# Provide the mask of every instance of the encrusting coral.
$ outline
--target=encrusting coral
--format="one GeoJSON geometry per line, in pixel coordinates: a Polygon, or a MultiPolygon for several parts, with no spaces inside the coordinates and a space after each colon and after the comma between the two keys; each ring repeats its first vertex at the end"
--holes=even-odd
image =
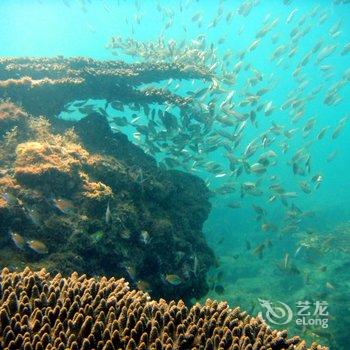
{"type": "Polygon", "coordinates": [[[230,309],[226,303],[208,300],[204,306],[197,304],[189,309],[182,301],[168,303],[162,299],[158,301],[151,300],[148,294],[141,291],[130,290],[128,285],[123,279],[91,278],[75,273],[65,279],[59,274],[52,277],[44,270],[35,273],[28,268],[21,272],[11,272],[5,267],[0,275],[0,348],[6,350],[87,350],[91,349],[104,350],[163,350],[180,349],[226,350],[327,350],[314,342],[310,348],[298,337],[289,338],[286,331],[270,330],[262,320],[250,316],[238,308],[230,309]]]}

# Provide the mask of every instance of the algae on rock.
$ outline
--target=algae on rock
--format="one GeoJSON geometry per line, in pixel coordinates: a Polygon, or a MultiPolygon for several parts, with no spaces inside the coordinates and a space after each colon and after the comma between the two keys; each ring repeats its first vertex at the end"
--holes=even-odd
{"type": "Polygon", "coordinates": [[[15,118],[0,105],[0,110],[5,110],[1,118],[11,120],[11,128],[17,127],[20,131],[10,146],[4,134],[0,140],[2,147],[0,158],[2,172],[0,182],[1,201],[0,206],[0,234],[1,252],[0,265],[20,268],[25,264],[34,268],[45,267],[52,272],[70,273],[74,270],[92,275],[100,274],[125,276],[135,287],[139,284],[148,285],[151,293],[156,297],[179,297],[187,299],[204,295],[207,290],[206,272],[216,259],[203,238],[202,226],[210,211],[209,191],[202,180],[192,175],[176,171],[170,171],[159,168],[153,158],[147,155],[139,148],[128,141],[125,135],[112,132],[105,116],[94,112],[77,122],[67,123],[56,118],[50,122],[44,118],[36,119],[29,116],[20,108],[12,105],[11,114],[14,109],[21,117],[15,118]],[[38,254],[26,246],[21,250],[10,237],[10,232],[18,234],[27,241],[36,240],[43,243],[48,248],[49,254],[38,254]],[[182,282],[178,285],[169,284],[163,276],[176,273],[182,282]],[[14,147],[13,142],[17,142],[13,156],[8,158],[7,147],[14,147]]]}

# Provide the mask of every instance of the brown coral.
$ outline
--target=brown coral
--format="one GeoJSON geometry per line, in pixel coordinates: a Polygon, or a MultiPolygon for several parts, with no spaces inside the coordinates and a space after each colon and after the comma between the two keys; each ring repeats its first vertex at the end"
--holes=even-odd
{"type": "MultiPolygon", "coordinates": [[[[269,349],[306,349],[305,344],[297,337],[288,339],[286,331],[272,331],[261,320],[249,316],[238,308],[230,309],[225,302],[207,301],[204,306],[196,305],[189,310],[182,301],[168,303],[163,300],[158,301],[150,300],[149,295],[140,291],[130,290],[125,280],[108,279],[103,277],[98,280],[74,273],[69,278],[64,278],[59,274],[52,278],[43,270],[33,273],[28,267],[21,273],[10,273],[6,267],[1,273],[0,286],[0,348],[9,350],[72,349],[98,349],[102,350],[125,349],[129,350],[144,349],[185,349],[230,349],[234,350],[269,349]]],[[[327,349],[313,343],[311,350],[327,349]]]]}

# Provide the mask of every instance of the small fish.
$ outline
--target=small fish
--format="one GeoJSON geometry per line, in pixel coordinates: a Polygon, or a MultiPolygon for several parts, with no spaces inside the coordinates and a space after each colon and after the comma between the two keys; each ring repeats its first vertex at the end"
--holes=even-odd
{"type": "Polygon", "coordinates": [[[241,208],[241,203],[237,201],[232,201],[234,202],[230,202],[226,205],[230,208],[235,209],[241,208]]]}
{"type": "Polygon", "coordinates": [[[263,258],[263,252],[266,247],[266,244],[264,242],[260,244],[253,250],[253,255],[258,256],[260,260],[261,259],[263,258]]]}
{"type": "Polygon", "coordinates": [[[25,246],[26,242],[24,238],[18,233],[14,232],[11,231],[10,234],[11,239],[18,249],[23,250],[25,250],[25,246]]]}
{"type": "Polygon", "coordinates": [[[140,234],[140,238],[142,243],[146,245],[150,243],[151,238],[148,232],[149,231],[143,230],[142,230],[140,234]]]}
{"type": "Polygon", "coordinates": [[[198,12],[192,16],[191,21],[194,22],[198,21],[202,16],[201,12],[198,12]]]}
{"type": "Polygon", "coordinates": [[[43,254],[41,255],[48,254],[48,249],[44,243],[38,240],[31,240],[26,242],[30,249],[31,249],[38,254],[43,254]]]}
{"type": "Polygon", "coordinates": [[[254,50],[259,44],[261,40],[262,39],[257,39],[254,41],[253,42],[249,47],[248,50],[250,52],[254,50]]]}
{"type": "Polygon", "coordinates": [[[221,178],[226,176],[228,174],[224,173],[220,173],[216,175],[215,174],[215,178],[221,178]]]}
{"type": "Polygon", "coordinates": [[[178,275],[174,274],[167,274],[163,277],[165,281],[172,285],[176,286],[180,285],[183,281],[182,280],[178,275]]]}
{"type": "Polygon", "coordinates": [[[197,277],[199,269],[199,261],[196,254],[195,253],[193,260],[193,270],[192,270],[194,274],[195,277],[197,277]]]}
{"type": "Polygon", "coordinates": [[[334,285],[329,282],[327,282],[326,285],[327,288],[330,289],[335,290],[335,289],[334,285]]]}
{"type": "Polygon", "coordinates": [[[255,163],[250,166],[250,171],[256,174],[262,174],[266,172],[267,168],[263,165],[260,163],[255,163]]]}
{"type": "Polygon", "coordinates": [[[334,160],[338,153],[338,152],[339,151],[335,150],[329,154],[326,159],[327,162],[332,162],[330,161],[334,160]]]}
{"type": "Polygon", "coordinates": [[[278,230],[277,226],[271,223],[268,223],[266,222],[261,225],[261,230],[264,232],[276,232],[278,230]]]}
{"type": "Polygon", "coordinates": [[[289,259],[289,255],[287,252],[284,259],[284,269],[287,269],[289,259]]]}
{"type": "Polygon", "coordinates": [[[325,126],[327,127],[322,128],[318,134],[317,136],[317,140],[320,140],[324,138],[322,137],[324,137],[326,133],[329,128],[329,126],[325,126]]]}
{"type": "Polygon", "coordinates": [[[308,194],[311,193],[311,189],[309,185],[306,181],[301,181],[300,180],[299,185],[303,192],[308,194]]]}
{"type": "Polygon", "coordinates": [[[264,112],[265,116],[268,116],[272,114],[273,110],[273,108],[272,101],[270,101],[265,105],[264,112]]]}
{"type": "Polygon", "coordinates": [[[286,22],[287,24],[291,22],[295,15],[298,10],[297,8],[296,8],[292,10],[288,16],[286,22]]]}
{"type": "Polygon", "coordinates": [[[300,245],[296,250],[294,256],[295,257],[297,257],[301,250],[303,246],[304,245],[300,245]]]}
{"type": "Polygon", "coordinates": [[[141,291],[149,293],[150,291],[151,293],[151,287],[150,283],[146,282],[148,281],[142,280],[138,280],[136,283],[136,285],[137,289],[141,290],[141,291]]]}
{"type": "Polygon", "coordinates": [[[8,192],[6,192],[2,194],[2,197],[6,202],[9,206],[13,206],[22,205],[20,200],[15,196],[12,194],[8,192]]]}
{"type": "Polygon", "coordinates": [[[40,226],[42,221],[40,212],[37,209],[33,208],[26,208],[25,206],[24,210],[29,220],[36,226],[40,226]]]}
{"type": "Polygon", "coordinates": [[[56,198],[58,199],[53,199],[54,206],[62,213],[65,214],[69,214],[73,212],[75,208],[73,203],[71,200],[62,198],[56,198]]]}
{"type": "Polygon", "coordinates": [[[319,63],[324,60],[324,59],[328,57],[336,50],[337,46],[338,45],[329,45],[325,47],[320,51],[320,52],[317,57],[317,63],[319,63]]]}
{"type": "Polygon", "coordinates": [[[141,139],[141,133],[139,132],[134,132],[133,135],[134,139],[136,139],[138,141],[142,140],[141,139]]]}
{"type": "Polygon", "coordinates": [[[93,105],[85,105],[85,106],[78,108],[79,112],[83,114],[89,114],[94,112],[95,110],[95,106],[93,105]]]}
{"type": "Polygon", "coordinates": [[[331,137],[332,137],[333,140],[337,138],[342,130],[343,130],[346,124],[346,122],[348,118],[347,117],[343,117],[345,118],[342,118],[339,122],[337,126],[333,132],[331,137]]]}
{"type": "Polygon", "coordinates": [[[108,202],[105,214],[105,223],[108,224],[110,223],[111,219],[111,212],[110,207],[110,203],[108,200],[108,202]]]}
{"type": "Polygon", "coordinates": [[[222,237],[217,241],[217,245],[220,245],[224,243],[225,239],[225,237],[222,237]]]}
{"type": "Polygon", "coordinates": [[[112,101],[110,104],[113,109],[120,111],[124,111],[124,106],[122,102],[118,101],[112,101]]]}
{"type": "Polygon", "coordinates": [[[86,104],[87,101],[83,100],[85,101],[82,101],[73,103],[73,106],[77,108],[80,107],[81,107],[85,104],[86,104]]]}
{"type": "Polygon", "coordinates": [[[126,117],[113,117],[112,119],[114,124],[116,124],[118,126],[123,127],[128,125],[128,121],[127,121],[126,117]]]}
{"type": "Polygon", "coordinates": [[[346,43],[348,44],[345,44],[341,52],[342,57],[343,56],[349,53],[350,51],[350,43],[346,43]]]}

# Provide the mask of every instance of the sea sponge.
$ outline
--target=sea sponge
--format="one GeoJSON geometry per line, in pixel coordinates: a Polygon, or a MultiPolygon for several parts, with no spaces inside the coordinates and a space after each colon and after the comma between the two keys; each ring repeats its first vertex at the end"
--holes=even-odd
{"type": "MultiPolygon", "coordinates": [[[[234,350],[271,349],[277,350],[288,349],[307,349],[304,343],[297,337],[288,339],[286,331],[271,331],[263,321],[249,316],[238,308],[230,309],[226,303],[208,300],[203,307],[198,304],[188,309],[182,301],[168,303],[163,300],[155,301],[150,299],[147,293],[130,289],[123,279],[91,278],[75,273],[65,279],[59,274],[52,278],[45,270],[34,272],[27,268],[22,272],[11,272],[6,268],[1,271],[0,288],[0,348],[12,350],[22,349],[27,350],[53,349],[62,350],[94,349],[105,350],[121,349],[132,350],[150,349],[161,350],[181,349],[185,350],[194,349],[230,349],[234,350]]],[[[325,348],[313,343],[311,350],[327,350],[325,348]]]]}

